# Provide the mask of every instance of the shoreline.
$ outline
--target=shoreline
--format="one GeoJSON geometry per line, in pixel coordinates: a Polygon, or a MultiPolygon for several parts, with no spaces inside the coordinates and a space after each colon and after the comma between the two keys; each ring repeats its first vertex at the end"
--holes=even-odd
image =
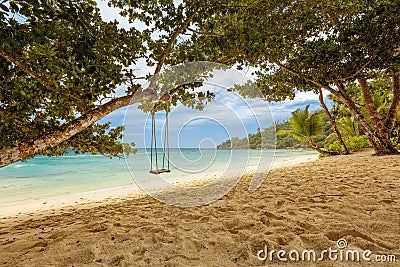
{"type": "MultiPolygon", "coordinates": [[[[113,201],[122,201],[128,199],[136,199],[144,197],[148,195],[135,184],[121,186],[99,189],[85,192],[75,193],[65,195],[48,197],[44,198],[0,204],[0,219],[11,219],[12,217],[25,216],[23,215],[31,216],[45,212],[54,212],[58,210],[76,207],[107,204],[113,201]]],[[[206,173],[207,177],[203,177],[202,174],[197,174],[185,177],[190,179],[185,181],[179,179],[174,181],[173,184],[185,187],[195,187],[204,185],[212,182],[214,177],[222,173],[215,170],[215,172],[206,173]]],[[[269,171],[276,169],[295,166],[301,163],[318,160],[318,155],[303,155],[305,156],[296,157],[283,161],[273,162],[269,171]]],[[[257,166],[247,166],[243,174],[242,178],[247,175],[253,175],[257,166]]]]}

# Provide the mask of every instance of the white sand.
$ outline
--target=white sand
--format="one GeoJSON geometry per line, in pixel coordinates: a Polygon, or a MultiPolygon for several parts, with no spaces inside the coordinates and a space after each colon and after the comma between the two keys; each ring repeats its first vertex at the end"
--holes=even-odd
{"type": "MultiPolygon", "coordinates": [[[[139,198],[147,195],[135,185],[127,185],[123,186],[117,187],[67,195],[33,200],[17,202],[5,204],[0,204],[0,218],[5,218],[21,214],[29,214],[68,207],[73,205],[84,206],[88,204],[109,200],[113,200],[123,198],[139,198]]],[[[208,183],[212,182],[216,177],[220,177],[223,172],[209,172],[205,175],[200,173],[187,176],[182,179],[177,178],[172,181],[174,184],[185,187],[208,183]]],[[[289,167],[300,163],[314,160],[318,158],[318,155],[305,155],[307,156],[297,157],[284,161],[273,163],[272,168],[277,168],[285,166],[289,167]]],[[[246,175],[253,174],[256,170],[257,166],[249,166],[245,172],[246,175]]]]}
{"type": "MultiPolygon", "coordinates": [[[[254,192],[248,192],[249,175],[245,177],[228,195],[213,203],[199,207],[183,208],[167,205],[149,197],[116,199],[23,215],[0,220],[0,265],[5,266],[261,266],[315,266],[326,267],[349,266],[377,266],[390,267],[399,266],[400,254],[400,156],[371,157],[372,150],[348,156],[331,157],[272,170],[260,188],[254,192]],[[269,250],[314,250],[319,252],[330,247],[335,249],[339,238],[345,238],[349,249],[360,251],[372,250],[371,258],[379,254],[396,256],[396,263],[359,262],[336,262],[326,259],[321,262],[281,262],[275,257],[273,261],[260,261],[256,254],[267,245],[269,250]]],[[[167,192],[171,198],[177,197],[175,192],[167,192]]]]}

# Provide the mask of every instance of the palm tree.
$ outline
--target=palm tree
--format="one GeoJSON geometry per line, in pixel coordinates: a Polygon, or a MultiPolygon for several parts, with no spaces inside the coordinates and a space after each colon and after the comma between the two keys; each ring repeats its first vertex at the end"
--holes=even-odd
{"type": "Polygon", "coordinates": [[[344,117],[339,120],[339,128],[344,135],[347,136],[359,136],[363,133],[362,132],[359,126],[359,125],[352,115],[351,117],[344,117]]]}
{"type": "Polygon", "coordinates": [[[309,112],[309,106],[308,104],[304,110],[298,109],[292,112],[292,116],[290,119],[291,130],[282,130],[278,131],[277,135],[286,135],[290,134],[296,139],[302,142],[308,141],[313,149],[324,155],[337,155],[337,152],[332,152],[326,151],[320,148],[316,145],[314,141],[314,137],[319,135],[323,133],[324,127],[324,123],[323,119],[324,111],[320,110],[312,113],[309,112]]]}

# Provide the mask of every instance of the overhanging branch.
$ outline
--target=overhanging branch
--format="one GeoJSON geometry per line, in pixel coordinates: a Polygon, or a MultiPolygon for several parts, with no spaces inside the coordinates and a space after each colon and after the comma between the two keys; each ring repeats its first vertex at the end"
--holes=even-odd
{"type": "Polygon", "coordinates": [[[197,7],[193,12],[184,22],[179,28],[175,30],[166,46],[164,51],[158,63],[154,72],[154,75],[158,74],[161,70],[163,65],[164,65],[166,58],[171,52],[173,49],[176,40],[180,33],[182,33],[188,26],[194,17],[201,8],[202,7],[197,7]]]}
{"type": "Polygon", "coordinates": [[[323,88],[327,90],[334,95],[340,98],[342,97],[337,91],[328,85],[325,84],[318,81],[316,81],[286,66],[279,62],[275,62],[278,66],[286,71],[303,79],[315,85],[320,88],[323,88]]]}
{"type": "Polygon", "coordinates": [[[204,36],[216,37],[220,37],[225,35],[224,34],[220,34],[210,33],[202,32],[192,29],[188,27],[187,30],[188,30],[195,33],[200,34],[204,36]]]}
{"type": "Polygon", "coordinates": [[[341,78],[330,80],[328,80],[328,82],[343,81],[354,78],[364,70],[366,66],[367,67],[371,62],[371,60],[368,61],[364,64],[362,65],[360,69],[359,69],[354,73],[351,75],[347,77],[341,78]]]}
{"type": "Polygon", "coordinates": [[[5,147],[0,150],[0,168],[8,165],[12,163],[30,158],[41,153],[47,149],[54,147],[67,140],[89,127],[102,118],[117,109],[134,103],[145,101],[145,97],[140,97],[129,95],[116,98],[100,106],[72,121],[63,125],[57,129],[36,139],[31,142],[24,142],[14,146],[5,147]]]}
{"type": "Polygon", "coordinates": [[[355,104],[347,93],[341,81],[334,81],[335,85],[339,87],[339,91],[336,90],[329,86],[322,83],[318,81],[314,81],[313,79],[309,78],[302,74],[285,66],[279,62],[275,62],[279,67],[292,74],[304,79],[309,82],[319,87],[319,88],[323,88],[327,90],[334,95],[339,98],[339,100],[343,103],[347,105],[353,115],[368,134],[373,133],[374,129],[368,123],[363,115],[358,109],[355,104]]]}

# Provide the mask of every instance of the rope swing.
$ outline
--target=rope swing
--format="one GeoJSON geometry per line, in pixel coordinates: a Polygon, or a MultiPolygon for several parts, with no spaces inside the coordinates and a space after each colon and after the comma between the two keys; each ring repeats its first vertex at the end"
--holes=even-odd
{"type": "Polygon", "coordinates": [[[152,117],[152,128],[151,143],[150,158],[151,156],[150,162],[151,160],[150,167],[150,173],[155,174],[167,173],[171,171],[170,168],[169,156],[170,154],[169,144],[168,131],[168,107],[166,110],[165,125],[163,134],[164,136],[164,140],[162,158],[162,167],[163,168],[159,169],[158,154],[157,149],[156,130],[155,115],[155,111],[151,111],[152,117]],[[153,169],[153,157],[155,161],[155,169],[153,169]]]}

